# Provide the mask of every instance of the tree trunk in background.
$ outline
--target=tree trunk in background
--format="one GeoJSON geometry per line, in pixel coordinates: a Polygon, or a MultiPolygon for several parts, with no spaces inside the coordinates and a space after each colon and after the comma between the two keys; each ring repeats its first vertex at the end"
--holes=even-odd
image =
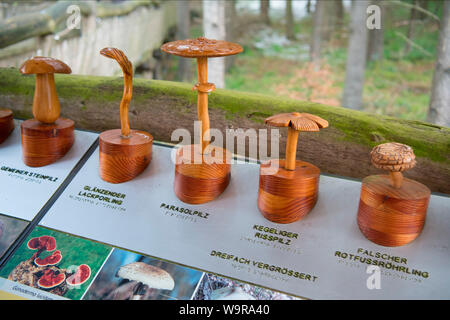
{"type": "Polygon", "coordinates": [[[349,40],[347,54],[346,71],[346,75],[342,102],[342,106],[353,109],[362,109],[362,101],[364,77],[366,62],[367,43],[368,29],[366,25],[367,16],[366,9],[370,5],[370,1],[353,1],[352,3],[349,40]]]}
{"type": "Polygon", "coordinates": [[[338,2],[334,0],[333,1],[321,0],[321,2],[324,2],[324,8],[322,14],[323,18],[322,19],[322,39],[321,39],[323,43],[330,41],[332,33],[335,30],[337,22],[337,18],[336,14],[337,4],[338,2]]]}
{"type": "Polygon", "coordinates": [[[294,28],[294,20],[292,6],[292,0],[286,0],[286,26],[285,24],[286,30],[286,36],[289,40],[293,40],[295,39],[294,28]]]}
{"type": "MultiPolygon", "coordinates": [[[[406,35],[408,39],[412,41],[413,36],[414,32],[414,26],[415,20],[417,16],[417,12],[418,12],[415,8],[411,8],[410,15],[409,23],[408,28],[407,35],[406,35]]],[[[409,53],[411,49],[411,42],[407,41],[405,45],[404,54],[405,55],[409,54],[409,53]]],[[[415,5],[419,5],[419,1],[417,0],[415,0],[414,3],[415,5]]]]}
{"type": "Polygon", "coordinates": [[[445,1],[443,7],[440,29],[440,33],[439,42],[437,50],[437,57],[431,92],[431,97],[427,120],[430,122],[443,126],[450,127],[450,1],[445,1]]]}
{"type": "Polygon", "coordinates": [[[260,0],[260,15],[262,20],[265,24],[270,25],[270,18],[269,14],[270,4],[269,0],[260,0]]]}
{"type": "Polygon", "coordinates": [[[345,12],[343,2],[343,0],[336,0],[335,3],[336,12],[335,12],[337,23],[340,26],[342,26],[344,22],[344,17],[345,12]]]}
{"type": "MultiPolygon", "coordinates": [[[[206,38],[221,40],[226,39],[225,1],[227,0],[214,0],[216,1],[203,0],[203,26],[204,34],[206,38]]],[[[208,59],[208,81],[215,84],[217,88],[225,88],[225,58],[221,58],[214,58],[208,59]]]]}
{"type": "Polygon", "coordinates": [[[307,14],[310,14],[311,12],[311,0],[307,0],[306,6],[306,10],[307,14]]]}
{"type": "MultiPolygon", "coordinates": [[[[231,42],[235,42],[236,32],[236,14],[237,16],[236,7],[236,1],[238,0],[226,0],[225,5],[226,32],[226,40],[231,42]]],[[[233,55],[225,58],[225,60],[226,70],[227,70],[232,66],[237,55],[233,55]]]]}
{"type": "Polygon", "coordinates": [[[310,51],[310,61],[316,65],[318,69],[321,55],[322,29],[324,14],[325,5],[326,1],[324,0],[316,0],[313,22],[312,37],[310,51]]]}
{"type": "MultiPolygon", "coordinates": [[[[190,18],[189,1],[183,0],[177,0],[177,29],[176,38],[181,40],[190,38],[190,18]]],[[[179,60],[177,74],[177,79],[180,81],[186,81],[191,82],[193,73],[191,66],[192,66],[192,60],[187,58],[178,57],[179,60]]]]}
{"type": "Polygon", "coordinates": [[[380,7],[381,25],[381,29],[376,29],[368,30],[368,35],[369,39],[368,42],[367,61],[375,61],[383,59],[384,55],[384,34],[385,24],[386,4],[381,0],[376,0],[371,3],[380,7]]]}

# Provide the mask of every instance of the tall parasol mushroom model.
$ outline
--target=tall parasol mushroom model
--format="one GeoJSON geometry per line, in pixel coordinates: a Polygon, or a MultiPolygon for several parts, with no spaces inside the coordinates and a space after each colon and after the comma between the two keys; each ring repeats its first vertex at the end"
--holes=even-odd
{"type": "Polygon", "coordinates": [[[198,83],[192,88],[198,92],[197,108],[199,121],[201,121],[201,130],[200,143],[196,145],[189,145],[181,147],[177,152],[176,157],[175,179],[174,188],[177,197],[184,202],[192,204],[200,204],[213,200],[223,192],[230,182],[231,155],[227,150],[219,147],[207,148],[210,144],[210,125],[208,109],[208,94],[215,90],[215,85],[207,81],[207,58],[222,57],[238,54],[244,51],[240,45],[222,40],[214,40],[201,37],[196,39],[179,40],[164,44],[161,48],[164,52],[187,58],[197,58],[198,83]]]}
{"type": "Polygon", "coordinates": [[[384,246],[401,246],[411,242],[420,234],[425,223],[427,209],[431,192],[428,187],[414,180],[403,178],[402,172],[414,167],[416,162],[412,147],[402,144],[393,142],[377,145],[371,152],[371,162],[377,168],[389,171],[389,175],[374,175],[363,178],[357,220],[358,225],[363,235],[371,241],[384,246]]]}
{"type": "Polygon", "coordinates": [[[275,115],[270,117],[265,120],[266,124],[277,127],[288,127],[288,135],[286,149],[286,160],[279,159],[271,160],[261,165],[260,170],[259,191],[257,203],[259,209],[265,218],[276,223],[290,223],[298,220],[306,216],[314,206],[317,200],[319,178],[320,176],[320,169],[313,165],[307,162],[296,160],[297,143],[299,131],[314,132],[319,132],[321,128],[328,128],[328,122],[320,117],[311,114],[305,113],[292,112],[275,115]]]}
{"type": "Polygon", "coordinates": [[[74,122],[69,119],[60,117],[60,105],[56,90],[54,78],[54,73],[60,73],[67,74],[71,73],[70,67],[60,60],[51,58],[38,56],[25,61],[20,68],[21,74],[36,74],[36,83],[33,104],[33,111],[34,119],[30,119],[21,123],[22,146],[23,152],[23,160],[26,165],[33,167],[41,167],[52,163],[63,157],[72,147],[74,140],[74,122]]]}
{"type": "Polygon", "coordinates": [[[140,300],[145,292],[146,288],[165,290],[173,290],[175,283],[171,275],[166,271],[160,268],[141,262],[134,262],[120,267],[117,273],[117,276],[130,281],[136,281],[137,283],[133,290],[132,300],[140,300]]]}
{"type": "Polygon", "coordinates": [[[123,96],[120,105],[120,115],[121,129],[115,129],[102,132],[99,137],[99,169],[100,177],[104,180],[111,183],[121,183],[131,180],[143,172],[150,162],[152,157],[152,150],[153,136],[147,132],[136,130],[130,130],[128,110],[132,95],[132,85],[133,71],[132,64],[121,50],[107,47],[101,50],[100,54],[106,57],[116,60],[119,64],[123,72],[124,80],[124,85],[123,96]]]}
{"type": "Polygon", "coordinates": [[[0,108],[0,144],[4,142],[8,137],[10,135],[14,128],[14,122],[12,110],[4,108],[0,108]]]}

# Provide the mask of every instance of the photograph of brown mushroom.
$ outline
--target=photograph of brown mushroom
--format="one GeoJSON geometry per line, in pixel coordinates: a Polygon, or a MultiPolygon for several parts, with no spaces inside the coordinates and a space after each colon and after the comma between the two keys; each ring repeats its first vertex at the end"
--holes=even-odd
{"type": "Polygon", "coordinates": [[[392,142],[378,145],[373,148],[370,155],[372,164],[377,168],[388,171],[390,175],[372,175],[363,179],[362,184],[357,219],[358,225],[364,236],[375,243],[385,246],[401,246],[411,242],[418,237],[424,226],[431,192],[429,188],[419,182],[403,177],[402,172],[414,167],[416,163],[415,156],[412,148],[404,144],[392,142]]]}
{"type": "Polygon", "coordinates": [[[8,262],[0,271],[0,277],[56,295],[75,300],[81,299],[101,266],[112,250],[109,246],[56,231],[40,227],[36,227],[18,249],[8,262]]]}
{"type": "Polygon", "coordinates": [[[297,144],[299,132],[319,132],[320,129],[328,127],[327,121],[315,115],[304,113],[293,112],[274,115],[266,119],[265,123],[271,126],[288,128],[288,134],[286,148],[286,159],[279,159],[271,160],[260,165],[260,174],[258,198],[257,203],[260,211],[266,219],[278,223],[291,223],[305,217],[313,208],[317,200],[320,169],[312,164],[304,161],[296,160],[297,144]]]}
{"type": "Polygon", "coordinates": [[[51,164],[64,156],[70,149],[74,142],[74,121],[69,119],[60,117],[60,103],[57,94],[55,85],[54,74],[56,73],[71,74],[71,68],[60,60],[47,57],[40,57],[38,56],[25,61],[20,68],[20,72],[26,75],[31,74],[35,74],[36,82],[32,109],[34,118],[22,122],[21,125],[23,160],[25,164],[31,167],[39,167],[51,164]]]}
{"type": "Polygon", "coordinates": [[[123,71],[124,85],[123,94],[120,106],[120,117],[121,129],[114,129],[102,132],[99,137],[99,169],[100,177],[104,180],[111,183],[120,183],[131,180],[141,173],[150,163],[152,155],[152,150],[153,136],[147,132],[136,130],[131,130],[129,123],[129,106],[132,96],[132,89],[133,69],[132,64],[123,52],[116,48],[108,48],[101,49],[100,54],[106,57],[117,61],[123,71]]]}
{"type": "Polygon", "coordinates": [[[13,112],[9,109],[4,108],[0,108],[0,144],[5,141],[14,129],[14,125],[13,112]]]}
{"type": "Polygon", "coordinates": [[[208,148],[210,144],[210,124],[208,108],[208,95],[215,90],[215,85],[208,82],[208,58],[221,57],[242,53],[243,48],[238,44],[221,40],[208,39],[203,37],[195,39],[180,40],[166,43],[160,49],[167,53],[186,58],[197,58],[197,65],[198,83],[192,88],[198,92],[197,109],[198,119],[201,123],[201,130],[198,145],[188,145],[181,147],[176,154],[176,160],[174,190],[178,198],[182,201],[191,204],[199,204],[208,202],[219,196],[226,188],[230,182],[231,154],[227,150],[220,147],[208,148]],[[194,163],[197,158],[201,159],[200,163],[194,163]],[[220,162],[215,159],[222,159],[220,162]]]}
{"type": "Polygon", "coordinates": [[[86,293],[83,299],[88,300],[186,300],[191,299],[203,275],[202,272],[168,262],[124,250],[115,248],[109,257],[86,293]]]}

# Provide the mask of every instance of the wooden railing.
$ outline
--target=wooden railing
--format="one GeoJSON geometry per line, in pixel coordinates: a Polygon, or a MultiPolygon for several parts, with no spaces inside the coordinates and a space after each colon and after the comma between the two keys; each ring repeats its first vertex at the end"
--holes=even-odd
{"type": "MultiPolygon", "coordinates": [[[[416,167],[406,172],[405,176],[422,182],[435,192],[450,193],[450,129],[423,122],[404,120],[319,104],[258,94],[219,89],[209,96],[211,127],[224,131],[228,128],[267,128],[264,124],[265,118],[276,113],[293,111],[313,113],[329,121],[330,126],[318,133],[301,134],[297,158],[314,163],[325,173],[334,174],[361,179],[367,175],[381,172],[371,165],[369,154],[372,147],[383,142],[394,141],[406,144],[413,148],[418,160],[416,167]]],[[[133,99],[130,105],[130,120],[132,128],[150,132],[156,140],[171,142],[171,134],[175,129],[183,127],[193,131],[193,121],[197,119],[196,96],[191,84],[134,78],[133,99]]],[[[119,118],[119,107],[123,86],[122,78],[72,75],[55,75],[56,87],[61,103],[62,115],[74,119],[77,128],[98,131],[120,127],[119,118]]],[[[13,109],[16,118],[31,118],[34,84],[34,76],[22,76],[16,68],[0,68],[0,107],[13,109]]],[[[288,134],[283,132],[282,147],[288,134]]]]}

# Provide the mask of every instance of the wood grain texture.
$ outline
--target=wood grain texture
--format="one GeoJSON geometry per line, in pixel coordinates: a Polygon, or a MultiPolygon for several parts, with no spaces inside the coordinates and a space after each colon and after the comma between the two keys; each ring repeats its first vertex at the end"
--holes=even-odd
{"type": "Polygon", "coordinates": [[[0,144],[6,140],[13,130],[14,128],[14,123],[13,114],[11,110],[3,108],[0,108],[0,144]]]}
{"type": "Polygon", "coordinates": [[[231,154],[225,149],[215,147],[213,151],[209,153],[202,153],[200,145],[186,145],[177,150],[176,159],[174,189],[176,195],[182,201],[191,204],[199,204],[211,201],[217,197],[225,190],[229,183],[231,175],[230,173],[231,165],[231,154]]]}
{"type": "Polygon", "coordinates": [[[313,165],[307,162],[297,160],[295,170],[289,170],[285,169],[285,160],[273,160],[261,165],[260,171],[259,190],[257,203],[260,211],[266,219],[278,223],[291,223],[305,217],[312,209],[317,201],[318,193],[318,186],[320,175],[320,169],[313,165]],[[275,174],[265,174],[272,164],[278,167],[275,174]]]}
{"type": "Polygon", "coordinates": [[[41,167],[52,163],[63,157],[70,149],[74,142],[74,121],[64,118],[60,118],[51,124],[44,124],[35,119],[27,120],[21,123],[21,135],[23,160],[26,165],[32,167],[41,167]]]}
{"type": "Polygon", "coordinates": [[[99,173],[101,178],[106,181],[112,183],[120,183],[131,180],[144,171],[151,161],[152,155],[152,150],[153,136],[146,132],[135,130],[131,130],[128,138],[122,137],[120,129],[113,129],[101,133],[99,137],[99,173]]]}
{"type": "Polygon", "coordinates": [[[425,223],[427,209],[430,196],[430,190],[424,185],[416,181],[404,178],[400,188],[394,187],[391,182],[389,175],[374,175],[365,178],[362,182],[361,194],[357,218],[358,225],[362,233],[371,241],[380,245],[392,247],[404,245],[414,240],[421,232],[425,223]]]}

